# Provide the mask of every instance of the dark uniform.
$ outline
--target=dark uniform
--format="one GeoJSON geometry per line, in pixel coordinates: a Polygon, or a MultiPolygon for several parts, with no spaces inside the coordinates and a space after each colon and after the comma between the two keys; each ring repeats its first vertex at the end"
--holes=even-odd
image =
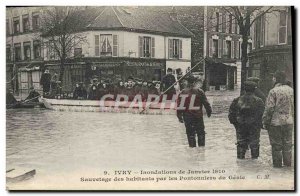
{"type": "Polygon", "coordinates": [[[190,147],[196,147],[196,135],[197,133],[198,141],[198,146],[205,146],[205,127],[204,125],[202,107],[204,106],[206,110],[207,116],[210,117],[211,115],[212,109],[207,99],[205,94],[201,89],[197,89],[193,88],[192,84],[194,83],[195,79],[192,77],[188,79],[189,85],[190,86],[182,90],[178,97],[177,108],[177,116],[180,122],[184,122],[185,123],[186,131],[188,142],[190,147]],[[195,110],[189,107],[190,103],[191,103],[192,95],[196,96],[195,97],[194,107],[199,107],[199,109],[195,110]],[[182,95],[188,95],[184,102],[184,108],[180,108],[182,105],[181,100],[182,102],[182,95]]]}
{"type": "Polygon", "coordinates": [[[90,86],[89,91],[88,99],[89,98],[91,100],[96,100],[97,99],[98,91],[98,87],[96,83],[94,83],[90,86]]]}
{"type": "Polygon", "coordinates": [[[43,92],[44,94],[49,93],[51,84],[51,75],[50,73],[46,73],[46,72],[42,74],[41,77],[40,83],[43,87],[43,92]]]}
{"type": "Polygon", "coordinates": [[[264,109],[264,104],[261,98],[254,95],[255,83],[246,80],[245,85],[245,89],[246,93],[243,95],[233,100],[232,104],[230,106],[228,118],[229,118],[230,123],[234,125],[236,129],[237,145],[237,158],[244,159],[246,151],[250,145],[251,153],[251,157],[254,159],[258,158],[259,154],[259,148],[260,130],[262,126],[262,117],[264,109]]]}
{"type": "MultiPolygon", "coordinates": [[[[176,82],[175,76],[170,73],[165,76],[164,77],[162,80],[163,86],[163,90],[165,91],[176,82]]],[[[166,93],[167,95],[167,99],[170,100],[171,100],[174,94],[176,94],[176,89],[175,91],[174,85],[173,87],[169,89],[166,93]]],[[[170,70],[171,69],[168,69],[168,73],[170,70]]],[[[171,70],[172,72],[172,69],[171,70]]]]}

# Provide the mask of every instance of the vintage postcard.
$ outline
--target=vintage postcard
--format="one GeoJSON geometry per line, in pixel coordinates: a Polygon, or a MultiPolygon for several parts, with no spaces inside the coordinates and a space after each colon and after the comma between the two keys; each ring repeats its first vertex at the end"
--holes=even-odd
{"type": "Polygon", "coordinates": [[[207,191],[226,190],[273,190],[295,191],[295,187],[294,118],[294,63],[293,58],[294,7],[289,6],[87,6],[6,6],[6,189],[10,191],[21,190],[165,190],[207,191]]]}

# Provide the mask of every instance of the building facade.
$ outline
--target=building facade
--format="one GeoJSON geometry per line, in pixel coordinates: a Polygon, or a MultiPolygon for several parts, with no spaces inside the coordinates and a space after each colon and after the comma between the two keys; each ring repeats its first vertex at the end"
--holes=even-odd
{"type": "MultiPolygon", "coordinates": [[[[206,83],[206,90],[235,90],[240,89],[241,81],[241,45],[242,41],[238,26],[235,17],[220,7],[216,6],[212,6],[196,7],[198,6],[188,7],[176,7],[176,12],[181,23],[196,35],[192,39],[192,67],[203,58],[209,59],[201,65],[197,71],[199,71],[203,73],[206,83]]],[[[252,51],[252,40],[249,34],[248,47],[248,52],[252,51]]]]}
{"type": "Polygon", "coordinates": [[[272,80],[272,75],[278,70],[286,72],[288,81],[293,82],[293,64],[292,31],[292,7],[276,7],[276,10],[272,11],[271,13],[267,13],[259,17],[255,22],[252,29],[253,39],[254,39],[252,52],[249,55],[249,61],[248,76],[258,77],[261,80],[260,85],[261,89],[266,93],[271,89],[273,85],[272,80]]]}
{"type": "MultiPolygon", "coordinates": [[[[73,48],[69,54],[65,66],[62,86],[64,91],[72,91],[77,82],[83,82],[88,84],[92,78],[96,77],[100,80],[111,80],[120,79],[125,80],[130,76],[147,80],[160,80],[165,75],[167,67],[174,70],[180,68],[184,72],[191,67],[191,41],[192,33],[175,19],[167,12],[158,12],[142,7],[135,8],[121,7],[85,7],[81,11],[88,16],[83,30],[79,33],[85,36],[85,42],[73,48]]],[[[7,9],[6,13],[7,39],[6,43],[7,69],[7,84],[8,88],[12,88],[16,93],[26,94],[31,86],[40,89],[39,82],[41,74],[46,67],[49,69],[51,74],[59,73],[59,58],[55,51],[48,47],[50,43],[47,38],[43,39],[38,38],[40,24],[38,19],[43,13],[43,8],[39,7],[12,7],[7,9]]]]}

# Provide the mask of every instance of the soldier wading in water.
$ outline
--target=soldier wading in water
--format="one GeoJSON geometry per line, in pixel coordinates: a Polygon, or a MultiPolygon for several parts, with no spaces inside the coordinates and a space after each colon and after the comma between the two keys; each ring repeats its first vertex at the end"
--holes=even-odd
{"type": "Polygon", "coordinates": [[[262,118],[264,110],[264,104],[261,98],[257,97],[254,93],[256,86],[255,82],[249,81],[245,81],[245,94],[233,100],[232,104],[230,106],[228,118],[229,118],[230,123],[234,125],[236,130],[237,144],[237,159],[244,159],[246,151],[250,145],[251,153],[251,157],[256,160],[259,156],[259,146],[260,132],[262,125],[262,118]]]}
{"type": "Polygon", "coordinates": [[[202,106],[204,106],[206,110],[207,116],[210,117],[212,110],[203,90],[195,87],[194,84],[196,80],[192,75],[187,78],[187,87],[182,90],[178,97],[177,108],[177,116],[180,122],[185,124],[187,137],[188,141],[190,147],[196,147],[196,133],[198,138],[198,146],[205,146],[205,136],[202,106]]]}

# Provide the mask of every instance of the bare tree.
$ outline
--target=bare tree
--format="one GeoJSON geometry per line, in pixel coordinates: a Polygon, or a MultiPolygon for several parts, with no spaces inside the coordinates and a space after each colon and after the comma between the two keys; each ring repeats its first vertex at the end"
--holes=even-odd
{"type": "Polygon", "coordinates": [[[86,25],[84,22],[84,10],[79,7],[59,6],[61,7],[56,7],[44,8],[40,23],[40,29],[39,34],[43,45],[50,51],[52,51],[60,62],[60,70],[59,79],[62,83],[66,62],[69,57],[70,58],[72,52],[77,46],[82,44],[86,42],[86,37],[82,31],[86,25]]]}
{"type": "Polygon", "coordinates": [[[227,6],[222,8],[225,13],[232,15],[233,19],[236,19],[238,25],[240,30],[240,35],[242,36],[241,53],[241,65],[242,63],[241,72],[241,93],[243,92],[244,88],[244,83],[246,80],[247,75],[246,74],[247,69],[246,67],[248,59],[248,55],[247,51],[248,41],[250,33],[251,28],[255,21],[262,16],[267,13],[269,13],[275,11],[272,6],[268,7],[258,6],[227,6]]]}

